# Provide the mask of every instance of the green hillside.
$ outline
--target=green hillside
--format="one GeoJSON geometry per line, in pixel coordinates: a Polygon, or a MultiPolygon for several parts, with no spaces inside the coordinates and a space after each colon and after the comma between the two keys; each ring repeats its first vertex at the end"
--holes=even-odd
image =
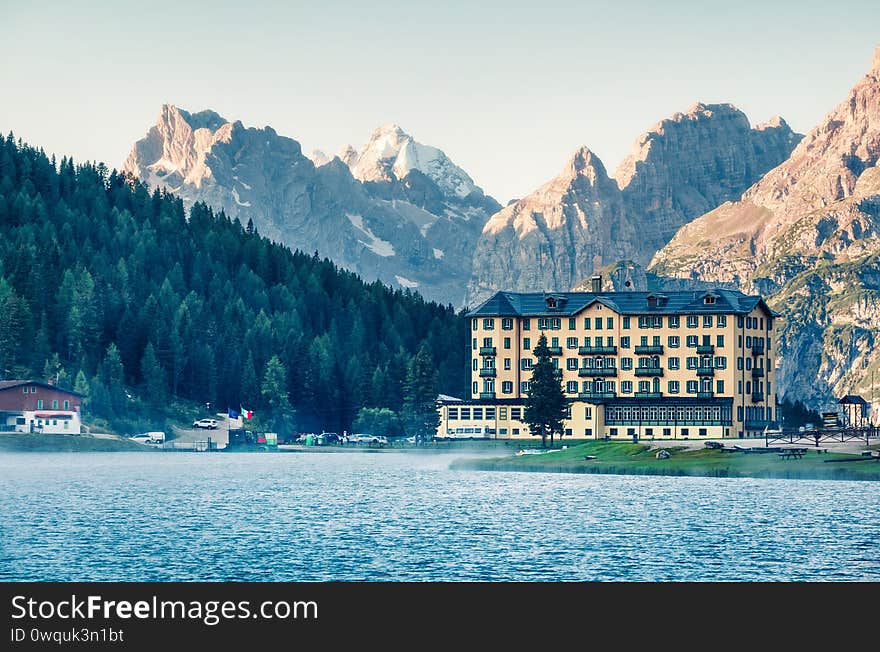
{"type": "Polygon", "coordinates": [[[197,203],[189,212],[175,195],[148,191],[145,186],[99,164],[75,164],[71,158],[52,159],[10,135],[0,143],[0,372],[3,378],[46,378],[86,393],[85,420],[102,420],[117,431],[146,429],[149,425],[188,420],[195,414],[245,406],[258,416],[284,416],[283,425],[298,430],[346,429],[362,406],[401,409],[408,363],[424,345],[432,359],[439,392],[461,395],[468,387],[467,322],[450,307],[427,302],[417,294],[392,290],[380,283],[367,283],[318,256],[276,245],[244,225],[197,203]]]}

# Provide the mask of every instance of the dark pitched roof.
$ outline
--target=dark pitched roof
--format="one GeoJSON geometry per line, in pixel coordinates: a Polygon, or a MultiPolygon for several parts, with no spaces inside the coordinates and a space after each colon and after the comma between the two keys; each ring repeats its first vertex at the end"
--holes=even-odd
{"type": "Polygon", "coordinates": [[[83,395],[77,392],[59,387],[55,385],[41,381],[29,380],[5,380],[0,382],[0,391],[25,385],[36,385],[42,387],[77,396],[82,397],[83,395]]]}
{"type": "Polygon", "coordinates": [[[468,314],[472,316],[573,316],[597,301],[620,314],[629,315],[664,314],[687,314],[724,313],[747,314],[760,303],[771,316],[780,316],[777,312],[771,310],[760,296],[752,296],[733,290],[715,288],[698,290],[657,292],[610,292],[526,293],[498,292],[468,314]],[[547,298],[556,298],[556,308],[548,307],[547,298]],[[704,300],[707,295],[714,298],[714,303],[707,304],[704,300]]]}
{"type": "Polygon", "coordinates": [[[865,405],[870,405],[865,399],[858,395],[854,395],[850,394],[843,397],[837,402],[840,404],[865,405]]]}

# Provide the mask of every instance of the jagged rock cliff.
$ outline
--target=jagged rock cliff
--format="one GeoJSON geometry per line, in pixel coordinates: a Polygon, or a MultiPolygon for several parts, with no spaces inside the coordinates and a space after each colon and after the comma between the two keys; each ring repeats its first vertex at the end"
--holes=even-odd
{"type": "MultiPolygon", "coordinates": [[[[365,183],[353,176],[348,164],[336,157],[329,161],[319,152],[312,153],[315,163],[303,154],[297,141],[277,134],[272,128],[245,128],[241,122],[229,122],[210,110],[193,114],[167,104],[145,138],[136,143],[123,169],[154,187],[165,186],[189,204],[200,200],[246,223],[250,219],[261,234],[307,252],[315,251],[368,280],[378,279],[392,286],[416,289],[429,299],[462,305],[476,238],[487,218],[501,206],[481,192],[464,172],[458,168],[439,150],[420,145],[397,127],[396,140],[403,145],[401,159],[388,169],[395,175],[365,183]]],[[[348,162],[370,159],[380,164],[382,160],[369,145],[359,155],[344,150],[348,162]]]]}
{"type": "Polygon", "coordinates": [[[698,102],[685,113],[677,113],[655,125],[636,140],[632,152],[620,165],[613,175],[621,188],[628,213],[639,229],[639,263],[647,264],[656,251],[668,242],[682,225],[726,201],[738,199],[741,193],[768,171],[786,159],[802,137],[792,131],[785,121],[779,116],[752,129],[745,114],[730,104],[707,105],[698,102]]]}
{"type": "MultiPolygon", "coordinates": [[[[770,296],[770,305],[781,311],[781,355],[778,394],[817,402],[848,391],[866,390],[871,371],[880,365],[876,343],[880,334],[880,185],[880,51],[878,47],[870,71],[851,90],[847,99],[835,108],[799,144],[788,159],[747,190],[738,202],[726,203],[687,225],[654,258],[649,269],[659,275],[729,283],[770,296]]],[[[880,385],[880,372],[874,378],[880,385]]]]}
{"type": "Polygon", "coordinates": [[[584,146],[574,153],[561,174],[527,197],[509,205],[496,214],[486,223],[474,257],[474,276],[469,287],[469,300],[472,306],[497,290],[567,290],[591,271],[613,261],[632,257],[635,252],[636,230],[627,218],[619,187],[607,174],[602,162],[584,146]]]}
{"type": "Polygon", "coordinates": [[[496,215],[485,226],[474,257],[474,268],[467,299],[472,306],[499,289],[528,291],[537,289],[566,290],[621,255],[633,259],[636,264],[646,266],[657,249],[667,243],[681,225],[727,200],[734,199],[770,169],[785,159],[800,139],[780,117],[752,129],[745,114],[729,104],[708,105],[697,103],[684,113],[678,113],[658,123],[636,140],[632,151],[609,181],[602,167],[603,180],[590,191],[591,207],[580,209],[592,218],[583,224],[569,224],[567,216],[573,212],[566,192],[547,193],[549,187],[566,187],[568,173],[496,215]],[[533,235],[534,228],[513,225],[522,212],[551,215],[551,220],[532,219],[542,227],[533,235]],[[606,219],[627,242],[607,241],[598,230],[606,219]],[[599,247],[590,255],[584,255],[589,247],[599,247]],[[579,246],[584,252],[574,253],[579,246]]]}

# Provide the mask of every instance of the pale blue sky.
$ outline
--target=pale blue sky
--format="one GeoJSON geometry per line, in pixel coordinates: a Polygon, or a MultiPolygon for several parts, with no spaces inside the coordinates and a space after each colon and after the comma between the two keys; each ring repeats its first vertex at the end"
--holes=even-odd
{"type": "Polygon", "coordinates": [[[780,113],[797,131],[808,132],[868,69],[874,47],[880,43],[880,2],[874,0],[833,2],[744,0],[740,2],[531,2],[343,2],[248,2],[46,1],[0,0],[4,36],[0,43],[0,127],[50,151],[120,167],[133,142],[144,135],[166,101],[194,112],[208,107],[250,126],[269,126],[299,141],[307,152],[316,147],[332,154],[348,142],[359,148],[378,124],[395,121],[421,142],[438,146],[500,202],[527,194],[560,171],[569,155],[581,144],[591,148],[612,172],[637,137],[655,122],[696,102],[731,102],[743,110],[754,125],[780,113]]]}

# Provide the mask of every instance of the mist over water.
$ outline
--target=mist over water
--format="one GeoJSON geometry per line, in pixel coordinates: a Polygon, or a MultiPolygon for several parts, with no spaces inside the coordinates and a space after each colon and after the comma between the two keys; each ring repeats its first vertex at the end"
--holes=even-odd
{"type": "Polygon", "coordinates": [[[880,581],[880,561],[875,546],[880,530],[880,493],[872,482],[695,478],[450,471],[447,464],[461,454],[358,453],[273,454],[105,453],[83,454],[0,454],[0,580],[123,581],[220,580],[275,581],[499,581],[503,580],[692,581],[880,581]]]}

